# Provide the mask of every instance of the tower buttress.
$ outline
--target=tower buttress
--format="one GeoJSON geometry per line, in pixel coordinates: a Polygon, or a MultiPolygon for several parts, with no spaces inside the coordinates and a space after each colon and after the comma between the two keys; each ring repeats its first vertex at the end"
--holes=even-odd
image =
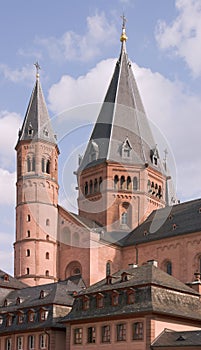
{"type": "Polygon", "coordinates": [[[59,152],[51,124],[43,94],[39,79],[38,64],[37,69],[36,82],[30,100],[22,127],[19,133],[18,141],[16,146],[17,156],[17,181],[16,185],[17,189],[16,218],[16,240],[14,246],[15,257],[14,258],[14,275],[22,281],[32,286],[52,282],[57,280],[57,236],[58,212],[58,158],[59,152]]]}

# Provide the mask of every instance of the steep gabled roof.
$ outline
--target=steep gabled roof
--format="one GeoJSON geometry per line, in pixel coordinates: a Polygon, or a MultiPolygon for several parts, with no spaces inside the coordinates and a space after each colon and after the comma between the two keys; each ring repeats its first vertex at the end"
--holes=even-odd
{"type": "MultiPolygon", "coordinates": [[[[101,109],[93,130],[85,153],[80,166],[79,170],[96,164],[107,160],[122,163],[140,165],[148,165],[155,166],[152,162],[150,156],[151,152],[156,146],[149,124],[143,105],[141,98],[128,56],[126,50],[126,36],[121,36],[122,43],[120,55],[115,67],[114,72],[101,109]],[[130,156],[124,158],[122,152],[122,147],[126,139],[131,147],[130,156]],[[94,151],[92,145],[96,143],[96,154],[93,155],[94,151]]],[[[159,164],[157,164],[157,169],[160,170],[159,164]]],[[[123,34],[125,34],[125,28],[123,27],[123,34]]]]}
{"type": "Polygon", "coordinates": [[[36,82],[33,90],[31,96],[22,127],[22,128],[19,132],[19,137],[18,142],[24,140],[37,140],[39,139],[56,144],[56,140],[52,128],[47,108],[45,101],[38,74],[37,75],[36,82]]]}

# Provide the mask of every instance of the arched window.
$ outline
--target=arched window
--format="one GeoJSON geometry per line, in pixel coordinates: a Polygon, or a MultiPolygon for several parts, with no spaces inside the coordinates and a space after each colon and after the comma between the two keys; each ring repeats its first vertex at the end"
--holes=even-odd
{"type": "Polygon", "coordinates": [[[127,178],[127,190],[131,190],[131,178],[129,175],[127,178]]]}
{"type": "Polygon", "coordinates": [[[97,177],[94,181],[94,192],[98,192],[98,184],[97,177]]]}
{"type": "Polygon", "coordinates": [[[35,157],[33,157],[32,160],[32,171],[35,171],[35,157]]]}
{"type": "Polygon", "coordinates": [[[30,230],[28,230],[27,232],[27,236],[29,239],[30,235],[30,230]]]}
{"type": "Polygon", "coordinates": [[[27,222],[30,222],[31,220],[30,214],[28,214],[27,217],[27,222]]]}
{"type": "Polygon", "coordinates": [[[46,235],[46,240],[49,241],[49,235],[46,235]]]}
{"type": "Polygon", "coordinates": [[[118,189],[118,185],[119,179],[118,175],[115,175],[114,178],[114,189],[118,189]]]}
{"type": "Polygon", "coordinates": [[[26,270],[26,274],[29,275],[30,273],[30,269],[28,267],[26,270]]]}
{"type": "Polygon", "coordinates": [[[127,225],[128,217],[128,216],[127,212],[123,212],[121,216],[121,224],[123,225],[127,225]]]}
{"type": "Polygon", "coordinates": [[[41,163],[41,167],[43,174],[45,171],[45,160],[46,159],[42,158],[41,163]]]}
{"type": "Polygon", "coordinates": [[[94,193],[93,192],[93,184],[92,180],[90,180],[89,189],[90,194],[94,193]]]}
{"type": "Polygon", "coordinates": [[[30,157],[27,157],[27,172],[30,172],[31,170],[31,162],[30,157]]]}
{"type": "MultiPolygon", "coordinates": [[[[133,190],[138,190],[138,180],[136,176],[133,178],[133,190]]],[[[150,180],[148,180],[149,182],[150,184],[150,180]]]]}
{"type": "Polygon", "coordinates": [[[84,193],[86,195],[88,195],[88,182],[85,182],[84,193]]]}
{"type": "Polygon", "coordinates": [[[102,177],[100,177],[99,180],[99,191],[101,191],[102,187],[101,189],[102,183],[102,177]]]}
{"type": "Polygon", "coordinates": [[[46,252],[46,259],[49,259],[49,252],[46,252]]]}
{"type": "Polygon", "coordinates": [[[48,278],[49,274],[49,270],[46,270],[45,274],[48,278]]]}
{"type": "Polygon", "coordinates": [[[120,183],[120,189],[124,189],[125,181],[125,177],[123,176],[121,176],[120,183]]]}
{"type": "Polygon", "coordinates": [[[50,174],[50,160],[47,160],[46,167],[46,173],[49,174],[50,174]]]}
{"type": "Polygon", "coordinates": [[[26,256],[29,257],[30,255],[30,249],[27,249],[26,252],[26,256]]]}
{"type": "Polygon", "coordinates": [[[73,246],[74,246],[78,247],[80,244],[80,240],[79,233],[75,232],[72,236],[72,239],[73,243],[72,241],[73,246]]]}
{"type": "Polygon", "coordinates": [[[50,219],[48,219],[50,218],[46,219],[46,226],[49,226],[50,224],[50,219]]]}
{"type": "Polygon", "coordinates": [[[166,264],[166,272],[170,275],[172,275],[172,263],[169,261],[167,261],[166,264]]]}

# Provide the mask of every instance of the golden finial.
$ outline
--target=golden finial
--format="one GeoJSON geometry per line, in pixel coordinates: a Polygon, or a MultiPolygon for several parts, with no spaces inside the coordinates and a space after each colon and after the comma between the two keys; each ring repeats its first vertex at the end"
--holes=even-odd
{"type": "Polygon", "coordinates": [[[39,76],[39,71],[41,68],[38,62],[38,60],[35,64],[34,62],[34,66],[36,67],[36,78],[38,79],[40,75],[39,76]]]}
{"type": "Polygon", "coordinates": [[[125,41],[129,38],[126,36],[126,24],[127,20],[124,14],[121,16],[123,22],[122,23],[122,33],[120,39],[121,42],[125,41]]]}

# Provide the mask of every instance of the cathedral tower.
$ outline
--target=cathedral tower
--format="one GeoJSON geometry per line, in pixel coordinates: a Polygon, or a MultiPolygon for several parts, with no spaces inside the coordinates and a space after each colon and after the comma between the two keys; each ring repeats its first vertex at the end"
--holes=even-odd
{"type": "Polygon", "coordinates": [[[14,273],[17,278],[30,285],[35,285],[53,282],[57,280],[57,233],[58,211],[57,207],[58,201],[58,158],[59,152],[54,134],[51,125],[39,78],[39,65],[36,63],[37,72],[35,85],[30,100],[22,127],[19,133],[18,141],[16,146],[17,156],[17,194],[16,217],[16,241],[14,245],[14,273]]]}
{"type": "Polygon", "coordinates": [[[78,203],[80,215],[96,221],[103,226],[106,231],[128,231],[134,228],[144,221],[149,214],[155,209],[165,206],[166,202],[166,178],[162,164],[143,105],[126,50],[126,40],[125,19],[123,16],[123,23],[121,39],[121,51],[107,92],[101,109],[93,130],[84,155],[77,172],[79,189],[78,203]]]}

